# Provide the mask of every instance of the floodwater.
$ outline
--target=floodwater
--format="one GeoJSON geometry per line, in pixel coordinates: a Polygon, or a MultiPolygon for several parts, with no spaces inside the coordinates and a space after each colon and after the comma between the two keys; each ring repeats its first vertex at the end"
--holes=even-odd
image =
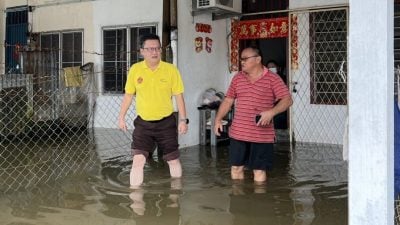
{"type": "Polygon", "coordinates": [[[132,190],[128,188],[130,164],[130,153],[119,145],[100,148],[98,143],[94,145],[79,144],[75,146],[70,143],[65,145],[63,151],[58,150],[48,154],[43,149],[42,154],[37,153],[28,158],[52,160],[51,164],[34,163],[27,171],[13,170],[21,165],[9,163],[6,168],[0,167],[3,191],[0,195],[0,225],[11,225],[129,225],[252,225],[346,225],[348,216],[347,197],[347,164],[342,161],[340,148],[335,146],[301,145],[291,146],[287,144],[277,144],[275,148],[274,170],[269,174],[267,183],[263,185],[253,184],[250,171],[246,171],[246,179],[241,182],[231,182],[227,146],[219,146],[215,148],[208,146],[197,146],[181,149],[181,157],[184,174],[181,179],[170,179],[167,164],[157,159],[157,154],[146,164],[144,185],[139,189],[132,190]],[[76,152],[85,152],[80,155],[76,152]]]}

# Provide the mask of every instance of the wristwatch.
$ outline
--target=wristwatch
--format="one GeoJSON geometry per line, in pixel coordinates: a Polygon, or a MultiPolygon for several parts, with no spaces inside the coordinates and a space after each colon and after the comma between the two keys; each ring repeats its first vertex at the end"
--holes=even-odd
{"type": "Polygon", "coordinates": [[[187,118],[186,118],[179,119],[179,122],[186,122],[184,123],[189,124],[189,119],[187,118]]]}

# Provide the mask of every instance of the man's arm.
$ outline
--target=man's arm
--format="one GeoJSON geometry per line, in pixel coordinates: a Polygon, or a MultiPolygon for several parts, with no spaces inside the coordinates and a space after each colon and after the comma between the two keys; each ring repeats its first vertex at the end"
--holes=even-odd
{"type": "Polygon", "coordinates": [[[293,103],[291,96],[290,95],[283,98],[271,109],[260,113],[261,117],[261,118],[257,124],[259,126],[264,126],[270,124],[273,118],[273,117],[282,112],[286,111],[293,103]]]}
{"type": "Polygon", "coordinates": [[[179,117],[178,130],[179,134],[184,134],[187,132],[188,128],[188,124],[186,124],[186,121],[187,117],[185,103],[184,98],[182,93],[174,96],[177,104],[179,117]]]}
{"type": "Polygon", "coordinates": [[[119,115],[118,120],[118,125],[120,129],[126,131],[127,129],[126,123],[125,121],[125,117],[128,110],[132,102],[134,94],[125,94],[123,98],[119,115]]]}
{"type": "Polygon", "coordinates": [[[215,119],[214,131],[217,136],[220,136],[220,131],[224,130],[223,129],[222,120],[225,115],[230,111],[232,106],[234,102],[234,100],[233,98],[225,97],[223,101],[220,105],[217,113],[215,119]]]}

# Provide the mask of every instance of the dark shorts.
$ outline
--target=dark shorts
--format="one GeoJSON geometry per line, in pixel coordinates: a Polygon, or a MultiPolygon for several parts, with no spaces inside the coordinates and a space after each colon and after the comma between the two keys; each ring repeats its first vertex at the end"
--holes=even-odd
{"type": "Polygon", "coordinates": [[[233,139],[230,139],[229,154],[230,164],[233,166],[245,166],[250,169],[255,170],[265,170],[267,171],[272,169],[273,159],[273,143],[258,143],[241,141],[233,139]]]}
{"type": "Polygon", "coordinates": [[[134,121],[134,130],[132,136],[132,143],[131,147],[133,152],[133,155],[142,154],[147,158],[150,152],[154,150],[156,145],[163,153],[163,160],[168,161],[173,160],[179,158],[177,125],[175,116],[173,114],[160,120],[156,121],[145,121],[139,115],[134,121]]]}

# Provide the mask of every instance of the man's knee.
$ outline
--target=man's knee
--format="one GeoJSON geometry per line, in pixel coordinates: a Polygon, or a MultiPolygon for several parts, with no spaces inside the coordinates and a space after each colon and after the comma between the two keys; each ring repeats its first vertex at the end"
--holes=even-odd
{"type": "Polygon", "coordinates": [[[136,155],[134,155],[133,159],[133,163],[132,167],[137,168],[143,168],[145,164],[146,160],[146,157],[144,155],[140,154],[136,155]]]}

